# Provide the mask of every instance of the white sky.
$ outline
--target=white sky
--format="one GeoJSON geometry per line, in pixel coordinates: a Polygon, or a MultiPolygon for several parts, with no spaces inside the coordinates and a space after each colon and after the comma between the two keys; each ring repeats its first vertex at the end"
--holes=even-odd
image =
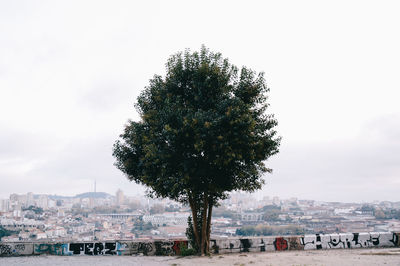
{"type": "Polygon", "coordinates": [[[129,182],[113,165],[112,146],[129,118],[138,119],[133,105],[138,95],[154,74],[164,74],[164,63],[170,55],[187,47],[197,51],[203,43],[212,50],[220,52],[238,66],[245,65],[257,71],[264,71],[271,91],[270,98],[271,110],[280,122],[278,130],[283,139],[280,153],[267,163],[275,172],[267,177],[267,185],[258,195],[289,197],[336,201],[362,201],[383,200],[400,201],[400,38],[400,1],[323,1],[170,1],[0,1],[0,198],[7,198],[10,193],[45,193],[71,195],[93,190],[93,182],[97,180],[97,190],[113,193],[120,187],[128,196],[144,190],[137,185],[129,182]]]}

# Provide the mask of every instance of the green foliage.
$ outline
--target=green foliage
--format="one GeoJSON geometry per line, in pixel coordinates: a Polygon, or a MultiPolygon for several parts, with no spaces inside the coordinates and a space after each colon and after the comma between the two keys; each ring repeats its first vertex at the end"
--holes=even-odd
{"type": "Polygon", "coordinates": [[[282,235],[299,235],[304,234],[304,228],[297,226],[292,225],[284,226],[272,226],[262,225],[259,225],[255,226],[245,226],[241,228],[236,230],[236,234],[240,236],[261,236],[282,235]]]}
{"type": "Polygon", "coordinates": [[[281,211],[277,209],[270,209],[270,210],[264,213],[263,217],[265,221],[278,221],[279,219],[279,214],[281,214],[281,211]]]}
{"type": "Polygon", "coordinates": [[[199,53],[187,50],[171,56],[166,65],[166,78],[155,75],[138,98],[136,107],[141,117],[141,121],[129,121],[119,139],[114,145],[113,155],[116,159],[115,165],[132,181],[147,186],[149,195],[157,197],[166,197],[190,205],[193,213],[199,214],[194,220],[197,226],[204,217],[207,221],[204,227],[210,228],[208,216],[219,199],[226,198],[228,192],[238,190],[253,192],[265,184],[261,174],[272,171],[264,165],[265,160],[277,153],[280,141],[274,129],[277,123],[273,116],[265,113],[268,107],[267,98],[268,89],[265,82],[263,72],[259,74],[243,66],[240,71],[219,53],[211,52],[203,46],[199,53]]]}
{"type": "MultiPolygon", "coordinates": [[[[200,252],[200,248],[197,243],[195,237],[192,218],[190,215],[188,218],[188,226],[186,230],[186,235],[188,239],[190,245],[195,252],[195,253],[199,253],[200,252]]],[[[201,226],[201,223],[200,226],[198,228],[202,227],[201,226]]],[[[201,222],[201,220],[199,221],[201,222]]]]}
{"type": "Polygon", "coordinates": [[[30,206],[26,208],[22,208],[23,211],[31,210],[32,211],[36,214],[43,214],[43,210],[42,208],[31,205],[30,206]]]}
{"type": "Polygon", "coordinates": [[[385,213],[381,209],[377,208],[374,210],[374,214],[375,218],[380,219],[385,219],[386,217],[385,213]]]}
{"type": "Polygon", "coordinates": [[[181,209],[179,207],[175,207],[171,205],[170,206],[166,206],[165,208],[165,212],[177,212],[181,209]]]}
{"type": "Polygon", "coordinates": [[[277,211],[281,211],[281,207],[280,206],[272,205],[266,205],[262,207],[261,210],[262,211],[270,211],[272,210],[277,211]]]}
{"type": "Polygon", "coordinates": [[[365,212],[366,211],[370,211],[372,212],[376,209],[372,206],[367,204],[364,204],[361,208],[360,210],[365,212]]]}
{"type": "Polygon", "coordinates": [[[181,243],[180,246],[180,255],[183,256],[190,256],[198,254],[198,250],[197,252],[194,248],[190,248],[188,247],[183,243],[181,243]]]}
{"type": "Polygon", "coordinates": [[[400,219],[400,209],[396,209],[386,208],[376,207],[369,205],[366,204],[361,207],[362,208],[356,209],[363,212],[368,212],[372,213],[375,217],[377,219],[400,219]]]}
{"type": "Polygon", "coordinates": [[[222,217],[234,219],[237,215],[237,213],[233,211],[229,210],[224,207],[220,206],[222,207],[215,208],[215,210],[213,212],[213,217],[222,217]]]}
{"type": "Polygon", "coordinates": [[[150,209],[150,214],[154,214],[163,213],[165,210],[164,206],[160,204],[157,204],[153,205],[150,209]]]}
{"type": "Polygon", "coordinates": [[[141,217],[134,221],[134,225],[132,229],[131,228],[131,233],[141,233],[145,231],[149,231],[153,229],[156,229],[157,227],[152,225],[150,222],[145,223],[141,217]]]}
{"type": "Polygon", "coordinates": [[[390,209],[392,210],[388,210],[386,214],[385,212],[387,218],[390,219],[400,219],[400,209],[390,209]]]}
{"type": "Polygon", "coordinates": [[[380,208],[375,208],[374,210],[374,214],[375,218],[380,219],[400,219],[400,209],[384,209],[384,210],[380,208]]]}
{"type": "Polygon", "coordinates": [[[2,237],[8,236],[18,233],[18,231],[12,231],[8,230],[1,226],[0,227],[0,241],[2,237]]]}
{"type": "Polygon", "coordinates": [[[210,191],[221,198],[225,192],[236,190],[253,191],[260,188],[263,183],[261,173],[271,170],[265,167],[264,162],[270,156],[277,153],[280,140],[273,128],[278,124],[272,115],[264,114],[268,106],[266,102],[268,89],[265,82],[263,73],[257,74],[253,71],[244,67],[239,71],[218,53],[213,53],[203,47],[199,53],[186,51],[172,56],[167,62],[167,74],[165,78],[156,75],[138,98],[136,106],[141,118],[139,122],[129,121],[121,138],[115,143],[113,155],[117,158],[116,165],[129,179],[147,186],[152,194],[162,197],[167,197],[186,203],[188,191],[210,191]]]}

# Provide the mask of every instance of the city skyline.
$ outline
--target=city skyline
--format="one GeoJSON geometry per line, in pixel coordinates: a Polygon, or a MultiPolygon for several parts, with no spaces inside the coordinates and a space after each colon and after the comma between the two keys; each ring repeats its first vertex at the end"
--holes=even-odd
{"type": "MultiPolygon", "coordinates": [[[[145,198],[156,201],[164,201],[162,200],[174,201],[167,198],[153,198],[149,197],[146,193],[126,194],[122,189],[118,188],[117,191],[112,192],[100,191],[83,191],[77,194],[62,194],[40,193],[36,193],[32,191],[25,193],[17,193],[11,192],[8,196],[4,197],[0,197],[0,200],[7,200],[14,196],[28,196],[30,195],[38,197],[42,196],[46,196],[54,199],[54,197],[59,198],[89,198],[96,194],[105,196],[109,196],[115,198],[120,204],[122,200],[118,200],[118,194],[122,195],[122,198],[135,198],[140,197],[145,198]]],[[[233,197],[240,195],[247,197],[251,197],[258,201],[266,200],[285,201],[289,200],[304,201],[324,202],[329,203],[334,203],[353,204],[367,204],[381,202],[387,202],[400,203],[400,201],[381,200],[363,201],[343,201],[339,200],[335,201],[327,201],[310,198],[284,197],[277,195],[262,195],[255,193],[245,192],[240,191],[236,192],[229,193],[228,200],[233,194],[233,197]]]]}
{"type": "Polygon", "coordinates": [[[137,97],[154,74],[165,74],[164,65],[169,56],[186,48],[197,51],[202,44],[228,58],[235,65],[249,67],[257,71],[264,71],[270,90],[269,98],[270,110],[278,120],[278,134],[283,137],[280,152],[265,164],[274,172],[265,176],[266,184],[261,191],[255,193],[256,197],[270,196],[306,198],[324,201],[369,202],[376,200],[400,201],[400,107],[399,103],[400,37],[395,33],[400,22],[398,12],[400,4],[396,2],[337,1],[333,3],[288,1],[276,3],[257,1],[247,4],[231,1],[203,1],[201,5],[195,3],[152,1],[137,3],[128,1],[46,2],[20,2],[2,1],[0,5],[0,142],[0,198],[6,198],[12,192],[23,194],[29,192],[73,195],[93,190],[93,180],[97,179],[97,190],[114,194],[121,187],[126,194],[144,193],[145,188],[129,181],[113,166],[112,147],[128,119],[138,120],[139,116],[133,107],[137,97]],[[204,20],[204,14],[213,19],[204,20]]]}

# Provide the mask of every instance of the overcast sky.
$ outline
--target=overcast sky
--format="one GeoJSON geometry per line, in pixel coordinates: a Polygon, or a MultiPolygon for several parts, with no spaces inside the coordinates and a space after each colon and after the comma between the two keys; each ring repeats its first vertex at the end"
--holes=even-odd
{"type": "Polygon", "coordinates": [[[186,48],[197,50],[204,44],[213,51],[219,51],[237,66],[245,65],[257,71],[264,71],[270,90],[271,111],[279,121],[278,133],[283,137],[280,153],[266,163],[275,170],[272,175],[266,175],[266,187],[256,195],[287,197],[333,201],[362,201],[383,200],[400,201],[400,2],[396,1],[191,1],[72,1],[0,1],[0,198],[8,198],[10,193],[38,193],[72,195],[93,190],[94,180],[97,180],[97,190],[114,194],[119,187],[128,195],[143,192],[143,188],[128,181],[113,165],[112,146],[128,119],[138,120],[138,116],[133,106],[137,97],[153,75],[165,73],[164,64],[170,55],[186,48]]]}

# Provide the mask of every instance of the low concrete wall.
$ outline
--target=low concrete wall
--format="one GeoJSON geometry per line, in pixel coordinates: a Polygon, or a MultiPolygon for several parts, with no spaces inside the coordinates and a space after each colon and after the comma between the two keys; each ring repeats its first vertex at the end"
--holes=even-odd
{"type": "MultiPolygon", "coordinates": [[[[219,254],[241,252],[260,252],[273,251],[296,250],[340,249],[357,248],[384,247],[400,247],[400,232],[373,232],[370,233],[319,234],[300,236],[284,236],[229,238],[211,239],[210,244],[212,253],[219,254]]],[[[188,246],[188,241],[185,239],[175,240],[126,241],[120,241],[59,243],[51,242],[46,243],[42,242],[38,243],[17,242],[13,243],[5,242],[0,242],[0,256],[12,256],[35,255],[47,254],[52,255],[134,255],[138,254],[149,255],[179,255],[181,245],[188,246]]]]}
{"type": "Polygon", "coordinates": [[[18,243],[6,243],[0,242],[0,256],[14,256],[29,255],[33,255],[33,244],[31,243],[22,243],[24,242],[18,243]]]}

